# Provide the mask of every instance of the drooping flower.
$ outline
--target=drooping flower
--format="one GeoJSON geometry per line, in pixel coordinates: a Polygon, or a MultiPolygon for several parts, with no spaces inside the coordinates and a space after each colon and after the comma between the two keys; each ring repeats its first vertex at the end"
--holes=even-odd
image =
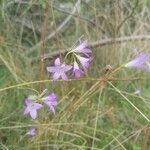
{"type": "Polygon", "coordinates": [[[140,96],[141,96],[141,91],[142,90],[138,89],[134,92],[135,95],[140,96]]]}
{"type": "Polygon", "coordinates": [[[47,104],[51,112],[52,111],[55,115],[55,108],[57,105],[58,104],[57,99],[58,99],[56,94],[53,93],[48,96],[44,98],[42,99],[44,99],[44,103],[47,104]]]}
{"type": "Polygon", "coordinates": [[[92,53],[91,49],[87,48],[87,44],[88,44],[87,40],[82,42],[74,49],[73,48],[73,52],[80,53],[82,53],[88,56],[89,53],[92,53]]]}
{"type": "Polygon", "coordinates": [[[125,67],[132,68],[137,68],[142,69],[148,72],[150,72],[150,68],[147,63],[149,59],[149,56],[147,54],[143,53],[141,54],[131,61],[126,64],[125,63],[125,67]]]}
{"type": "Polygon", "coordinates": [[[53,73],[53,75],[52,79],[54,80],[58,80],[59,78],[63,78],[62,79],[67,81],[68,79],[67,75],[66,74],[67,71],[71,70],[72,66],[70,65],[66,65],[61,63],[59,58],[58,57],[55,61],[55,66],[47,67],[47,71],[51,73],[53,73]]]}
{"type": "Polygon", "coordinates": [[[82,75],[83,74],[85,73],[79,68],[79,66],[75,60],[74,62],[73,69],[74,77],[76,78],[80,78],[82,75]]]}
{"type": "Polygon", "coordinates": [[[78,55],[75,57],[77,57],[83,68],[86,73],[87,71],[87,70],[90,64],[91,60],[91,58],[86,58],[78,55]]]}
{"type": "Polygon", "coordinates": [[[31,136],[35,136],[36,134],[36,129],[34,128],[32,128],[25,134],[31,136]]]}
{"type": "Polygon", "coordinates": [[[43,106],[41,104],[33,102],[31,99],[26,99],[25,101],[26,107],[24,111],[24,115],[30,114],[30,115],[32,119],[36,119],[37,117],[37,110],[41,109],[43,106]]]}

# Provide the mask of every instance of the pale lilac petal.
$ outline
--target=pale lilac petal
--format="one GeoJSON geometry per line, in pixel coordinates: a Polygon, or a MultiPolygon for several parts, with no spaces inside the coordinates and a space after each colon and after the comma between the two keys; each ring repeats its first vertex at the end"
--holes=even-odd
{"type": "Polygon", "coordinates": [[[65,72],[61,73],[61,76],[63,80],[67,81],[68,79],[65,73],[63,73],[65,72]]]}
{"type": "Polygon", "coordinates": [[[57,104],[57,99],[58,99],[56,95],[53,93],[52,94],[44,98],[44,102],[48,105],[51,105],[56,106],[57,104]]]}
{"type": "Polygon", "coordinates": [[[50,105],[57,106],[57,101],[55,100],[56,101],[52,100],[45,100],[44,103],[48,105],[49,107],[52,106],[50,105]]]}
{"type": "Polygon", "coordinates": [[[36,134],[36,129],[35,128],[31,128],[26,134],[26,135],[35,136],[36,134]]]}
{"type": "Polygon", "coordinates": [[[80,52],[87,53],[92,53],[91,49],[87,48],[85,48],[80,52]]]}
{"type": "Polygon", "coordinates": [[[63,66],[63,71],[66,72],[72,69],[72,66],[70,65],[65,65],[67,66],[63,66]]]}
{"type": "Polygon", "coordinates": [[[26,100],[25,98],[25,104],[28,105],[34,102],[32,100],[27,98],[26,100]]]}
{"type": "Polygon", "coordinates": [[[51,101],[51,103],[53,106],[57,106],[57,104],[58,104],[56,100],[54,101],[55,100],[51,101]]]}
{"type": "Polygon", "coordinates": [[[30,111],[29,107],[26,107],[24,111],[24,115],[27,115],[30,111]]]}
{"type": "Polygon", "coordinates": [[[74,74],[75,78],[79,78],[83,75],[82,74],[81,70],[74,70],[74,74]]]}
{"type": "Polygon", "coordinates": [[[57,95],[53,93],[48,96],[44,98],[44,103],[48,105],[49,109],[54,113],[55,113],[55,107],[56,107],[58,103],[57,102],[57,95]]]}
{"type": "Polygon", "coordinates": [[[134,68],[142,68],[145,66],[143,64],[147,62],[149,58],[147,54],[141,54],[133,60],[126,64],[125,67],[128,67],[131,68],[129,67],[134,68]]]}
{"type": "Polygon", "coordinates": [[[52,73],[56,71],[56,67],[48,67],[46,68],[48,72],[52,73]]]}
{"type": "Polygon", "coordinates": [[[31,119],[36,119],[37,117],[37,111],[34,109],[30,111],[30,116],[33,118],[31,119]]]}
{"type": "Polygon", "coordinates": [[[79,46],[76,47],[76,50],[81,50],[85,48],[86,46],[87,48],[87,40],[82,42],[81,42],[79,46]]]}
{"type": "Polygon", "coordinates": [[[82,43],[73,50],[73,51],[78,53],[82,53],[89,56],[88,53],[92,53],[92,51],[88,48],[87,47],[87,41],[82,41],[84,42],[80,42],[82,43]]]}
{"type": "Polygon", "coordinates": [[[89,58],[85,58],[80,56],[77,56],[77,57],[79,60],[84,70],[87,71],[88,67],[89,67],[89,63],[90,59],[89,58]]]}
{"type": "Polygon", "coordinates": [[[55,66],[60,66],[61,65],[60,58],[57,58],[55,61],[55,66]]]}
{"type": "Polygon", "coordinates": [[[47,67],[47,71],[53,73],[52,79],[54,80],[54,81],[59,79],[61,77],[66,80],[67,80],[67,78],[65,74],[64,76],[65,72],[66,72],[70,70],[71,70],[72,66],[63,64],[62,65],[59,58],[58,57],[55,61],[55,66],[49,67],[47,67]]]}
{"type": "Polygon", "coordinates": [[[75,60],[73,70],[75,78],[80,78],[83,73],[83,72],[79,67],[79,66],[75,60]]]}
{"type": "Polygon", "coordinates": [[[38,103],[34,103],[33,108],[34,109],[40,109],[44,106],[38,103]]]}
{"type": "Polygon", "coordinates": [[[54,73],[52,78],[54,79],[52,80],[58,80],[59,79],[61,75],[58,73],[56,72],[54,73]]]}
{"type": "Polygon", "coordinates": [[[52,111],[55,115],[55,110],[54,106],[50,106],[49,108],[51,112],[52,111]]]}

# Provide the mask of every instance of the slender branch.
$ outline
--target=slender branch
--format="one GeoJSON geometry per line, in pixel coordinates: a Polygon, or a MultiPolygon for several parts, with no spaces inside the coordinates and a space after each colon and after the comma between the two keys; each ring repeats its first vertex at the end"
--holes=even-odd
{"type": "MultiPolygon", "coordinates": [[[[44,21],[42,27],[41,37],[41,41],[43,41],[40,47],[40,55],[39,53],[40,57],[39,55],[40,63],[40,74],[39,78],[40,80],[44,80],[44,67],[45,69],[43,59],[44,57],[44,55],[45,51],[44,53],[45,49],[45,42],[44,42],[48,32],[48,21],[49,13],[50,11],[49,10],[50,8],[48,4],[46,9],[44,21]]],[[[44,90],[44,84],[42,83],[40,83],[40,89],[41,91],[44,90]]]]}
{"type": "Polygon", "coordinates": [[[150,119],[142,112],[141,111],[141,110],[132,103],[123,93],[122,95],[122,92],[110,82],[108,82],[110,86],[111,85],[116,91],[117,92],[131,105],[138,113],[139,111],[139,115],[140,113],[143,117],[144,119],[145,117],[145,121],[146,119],[148,123],[150,123],[150,119]]]}
{"type": "MultiPolygon", "coordinates": [[[[11,89],[18,88],[23,86],[27,86],[35,84],[43,83],[47,83],[52,82],[54,81],[52,80],[48,79],[50,80],[42,80],[32,81],[20,83],[15,85],[11,85],[7,87],[1,88],[0,91],[1,92],[11,89]]],[[[133,78],[134,77],[130,78],[122,78],[124,79],[120,78],[111,78],[106,80],[109,81],[119,81],[117,80],[121,81],[125,81],[136,80],[144,80],[145,78],[145,80],[148,78],[137,77],[133,78]]],[[[79,79],[69,79],[68,82],[71,81],[80,81],[78,82],[85,81],[101,81],[104,79],[94,78],[83,78],[79,79]]],[[[65,82],[62,80],[58,80],[58,82],[65,82]]]]}
{"type": "MultiPolygon", "coordinates": [[[[56,10],[63,13],[69,15],[73,15],[71,16],[76,17],[82,20],[86,21],[92,25],[97,26],[98,26],[98,27],[103,33],[107,33],[105,31],[101,26],[102,25],[98,25],[93,21],[83,16],[73,13],[69,12],[54,5],[50,6],[52,7],[56,10]]],[[[20,23],[24,25],[26,27],[30,29],[33,29],[33,25],[32,21],[26,20],[22,20],[18,18],[17,17],[14,21],[18,23],[20,23]]],[[[6,8],[14,3],[25,4],[29,4],[29,2],[17,0],[12,2],[11,2],[7,4],[6,8]]],[[[36,30],[39,34],[41,31],[42,30],[38,27],[36,27],[36,30]]],[[[34,15],[41,16],[41,15],[40,11],[39,13],[34,13],[34,15]]],[[[32,2],[32,5],[38,5],[38,3],[32,2]]]]}
{"type": "Polygon", "coordinates": [[[122,26],[128,19],[132,17],[135,11],[135,10],[137,7],[139,3],[139,0],[137,0],[134,7],[132,9],[131,13],[118,25],[117,29],[117,33],[118,33],[122,26]]]}
{"type": "MultiPolygon", "coordinates": [[[[139,41],[150,40],[150,35],[139,35],[137,36],[131,36],[119,37],[115,39],[114,38],[106,39],[94,42],[89,42],[87,47],[91,48],[100,47],[113,44],[115,43],[116,44],[127,42],[134,41],[139,41]]],[[[60,53],[63,54],[67,52],[67,49],[63,49],[63,50],[56,51],[49,53],[48,53],[44,55],[44,59],[51,58],[52,58],[59,55],[60,53]]]]}
{"type": "Polygon", "coordinates": [[[148,144],[150,137],[150,124],[149,124],[146,130],[144,141],[142,146],[141,150],[147,150],[148,148],[148,144]]]}
{"type": "Polygon", "coordinates": [[[55,36],[58,32],[62,31],[62,30],[70,20],[72,18],[73,14],[75,14],[78,9],[77,8],[79,7],[80,3],[81,0],[78,0],[75,5],[72,11],[68,17],[59,25],[57,29],[47,36],[44,41],[41,41],[34,46],[29,50],[29,54],[30,53],[40,46],[42,43],[47,41],[48,40],[49,40],[55,36]]]}
{"type": "Polygon", "coordinates": [[[32,21],[30,20],[17,18],[13,20],[18,24],[20,24],[31,30],[35,30],[37,33],[41,33],[41,31],[40,27],[36,26],[34,26],[32,21]]]}

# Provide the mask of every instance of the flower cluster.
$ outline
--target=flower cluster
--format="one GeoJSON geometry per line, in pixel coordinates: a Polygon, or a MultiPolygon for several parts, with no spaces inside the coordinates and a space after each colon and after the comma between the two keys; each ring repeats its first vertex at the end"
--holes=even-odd
{"type": "MultiPolygon", "coordinates": [[[[54,62],[54,66],[50,66],[46,68],[48,72],[52,74],[52,79],[55,81],[61,79],[65,80],[66,82],[68,79],[69,78],[79,78],[86,74],[90,65],[90,64],[93,59],[92,53],[91,49],[88,48],[88,42],[86,41],[80,41],[79,45],[69,50],[64,59],[64,62],[61,62],[60,58],[56,58],[54,62]],[[68,66],[65,62],[67,58],[67,60],[68,63],[68,60],[71,59],[68,64],[68,66]]],[[[36,119],[38,116],[38,111],[44,107],[44,105],[48,106],[50,113],[51,111],[54,115],[55,114],[55,110],[58,103],[57,100],[58,99],[56,94],[52,93],[49,95],[44,97],[45,93],[46,94],[44,90],[40,96],[31,97],[27,97],[29,98],[25,99],[25,104],[24,115],[29,115],[32,119],[36,119]]],[[[136,58],[124,65],[123,66],[123,67],[132,68],[136,68],[144,70],[148,72],[150,72],[150,65],[148,64],[149,58],[147,54],[143,53],[139,55],[136,58]]],[[[37,131],[35,128],[31,128],[26,134],[26,135],[35,136],[37,131]]],[[[140,91],[139,89],[134,92],[135,95],[140,96],[141,94],[141,89],[140,91]]]]}
{"type": "Polygon", "coordinates": [[[68,80],[68,78],[66,74],[68,72],[72,72],[72,76],[75,78],[79,78],[83,75],[86,74],[90,64],[93,58],[92,55],[92,51],[88,48],[87,47],[88,44],[87,41],[82,41],[84,42],[80,42],[80,44],[76,47],[72,49],[65,55],[68,56],[70,54],[74,55],[73,56],[73,60],[71,60],[71,64],[69,65],[64,64],[66,63],[61,63],[60,60],[60,58],[56,58],[55,63],[54,61],[54,66],[47,67],[47,70],[48,72],[53,74],[52,77],[53,80],[57,80],[61,78],[66,81],[68,80]]]}
{"type": "MultiPolygon", "coordinates": [[[[32,119],[36,119],[38,116],[38,115],[37,111],[43,108],[45,104],[46,105],[47,105],[49,109],[49,111],[53,113],[54,115],[55,113],[55,109],[58,103],[57,100],[58,99],[56,94],[53,93],[45,97],[41,97],[39,96],[38,98],[38,96],[34,98],[30,98],[30,97],[26,99],[25,100],[25,104],[24,115],[29,115],[32,119]]],[[[36,134],[36,130],[35,128],[31,128],[26,134],[27,135],[34,136],[36,134]]]]}
{"type": "MultiPolygon", "coordinates": [[[[80,42],[79,45],[72,49],[67,53],[65,58],[71,54],[73,57],[73,61],[72,59],[69,65],[68,65],[63,62],[63,64],[60,60],[60,58],[56,58],[54,62],[54,66],[51,66],[47,67],[47,71],[52,74],[52,79],[55,81],[59,79],[62,79],[66,81],[68,80],[68,75],[70,72],[70,77],[77,78],[79,78],[85,74],[86,74],[92,60],[92,51],[88,48],[87,47],[88,44],[87,41],[82,41],[84,42],[80,42]]],[[[26,99],[25,100],[25,104],[24,115],[29,115],[32,119],[36,119],[38,116],[38,111],[44,107],[44,105],[47,105],[52,113],[55,114],[55,108],[57,105],[57,98],[56,94],[53,93],[45,97],[43,97],[44,90],[43,92],[38,98],[38,96],[33,98],[29,97],[26,99]],[[42,98],[41,96],[42,94],[42,98]]],[[[27,135],[33,136],[36,135],[36,130],[35,128],[31,128],[26,134],[27,135]]]]}

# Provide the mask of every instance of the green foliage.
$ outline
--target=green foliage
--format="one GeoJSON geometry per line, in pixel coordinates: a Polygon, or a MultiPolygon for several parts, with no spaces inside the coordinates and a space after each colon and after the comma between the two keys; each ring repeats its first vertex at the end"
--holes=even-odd
{"type": "MultiPolygon", "coordinates": [[[[72,0],[55,0],[48,10],[47,0],[24,1],[3,1],[0,1],[1,14],[0,19],[0,115],[0,149],[24,150],[63,149],[75,149],[96,150],[100,149],[109,150],[120,150],[124,149],[135,150],[139,150],[144,144],[148,122],[135,108],[139,109],[141,113],[150,118],[150,113],[149,74],[142,71],[126,69],[124,68],[112,75],[112,70],[127,62],[135,56],[133,49],[138,47],[141,52],[150,50],[149,41],[130,41],[123,43],[106,45],[103,47],[96,47],[92,48],[94,55],[94,60],[86,77],[78,81],[73,80],[67,83],[61,82],[54,83],[50,80],[43,83],[44,87],[49,89],[50,92],[56,92],[59,96],[59,103],[55,117],[51,114],[44,116],[47,111],[41,113],[38,120],[34,121],[27,117],[23,116],[24,103],[24,99],[29,95],[41,93],[40,84],[32,81],[39,81],[40,71],[40,63],[39,59],[41,46],[34,47],[41,39],[42,34],[41,29],[48,13],[47,28],[48,31],[46,35],[53,33],[70,14],[76,1],[72,0]],[[119,79],[99,84],[91,93],[91,88],[96,84],[98,79],[106,74],[106,65],[111,65],[112,69],[107,72],[113,79],[119,79]],[[38,132],[37,136],[30,138],[24,135],[31,126],[36,126],[38,132]],[[142,94],[140,98],[134,94],[136,89],[142,89],[142,94]],[[147,79],[137,80],[133,80],[134,77],[142,77],[147,79]],[[115,89],[108,83],[110,82],[117,88],[115,89]],[[22,83],[29,83],[26,85],[17,86],[22,83]],[[12,84],[16,86],[11,88],[12,84]],[[131,103],[135,106],[134,108],[131,103]]],[[[133,13],[133,9],[137,1],[113,0],[86,0],[81,2],[77,12],[72,17],[66,25],[57,33],[52,36],[49,40],[45,42],[44,48],[45,54],[51,55],[52,52],[73,46],[77,40],[81,37],[90,41],[96,41],[111,38],[138,35],[147,35],[149,31],[150,14],[149,7],[149,0],[139,1],[133,13]]],[[[44,60],[44,67],[52,64],[54,59],[51,58],[44,60]]],[[[44,79],[50,79],[45,69],[44,73],[44,79]]],[[[147,150],[150,149],[150,145],[147,144],[147,150]]]]}

